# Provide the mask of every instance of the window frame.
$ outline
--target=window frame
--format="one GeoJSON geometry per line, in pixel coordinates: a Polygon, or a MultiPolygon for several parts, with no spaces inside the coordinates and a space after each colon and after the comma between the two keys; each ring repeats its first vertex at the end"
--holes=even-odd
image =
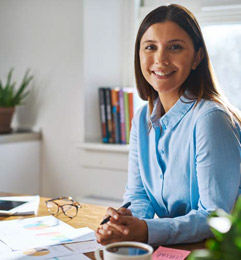
{"type": "MultiPolygon", "coordinates": [[[[217,0],[215,5],[208,5],[202,4],[202,1],[197,1],[191,4],[189,0],[177,1],[179,3],[191,10],[197,19],[200,26],[214,24],[222,24],[237,23],[241,23],[241,5],[240,1],[236,1],[236,3],[228,4],[218,4],[217,0]]],[[[146,15],[152,10],[160,5],[160,1],[158,5],[153,0],[153,5],[146,5],[142,3],[138,3],[140,4],[139,8],[138,17],[139,22],[143,20],[146,15]]],[[[163,5],[177,2],[176,1],[165,1],[165,0],[161,2],[163,5]]]]}

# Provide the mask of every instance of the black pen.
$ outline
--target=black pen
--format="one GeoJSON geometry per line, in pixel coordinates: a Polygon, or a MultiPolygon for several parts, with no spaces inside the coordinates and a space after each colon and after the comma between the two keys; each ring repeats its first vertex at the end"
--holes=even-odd
{"type": "MultiPolygon", "coordinates": [[[[131,204],[131,202],[128,202],[126,203],[118,209],[118,210],[122,208],[128,208],[131,204]]],[[[99,224],[102,225],[108,222],[109,221],[111,216],[110,216],[106,218],[99,224]]]]}

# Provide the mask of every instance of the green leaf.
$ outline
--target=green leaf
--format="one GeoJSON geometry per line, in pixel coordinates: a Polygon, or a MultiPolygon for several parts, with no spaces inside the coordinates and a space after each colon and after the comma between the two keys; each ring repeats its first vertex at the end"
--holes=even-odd
{"type": "Polygon", "coordinates": [[[224,235],[225,234],[221,233],[215,229],[211,227],[211,230],[217,240],[218,241],[222,241],[224,237],[224,235]]]}
{"type": "Polygon", "coordinates": [[[237,246],[240,251],[241,251],[241,233],[238,237],[234,238],[234,242],[236,246],[237,246]]]}
{"type": "Polygon", "coordinates": [[[208,248],[212,251],[215,251],[220,250],[220,243],[214,239],[211,239],[207,240],[205,244],[207,248],[208,248]]]}
{"type": "Polygon", "coordinates": [[[241,234],[241,219],[240,219],[236,221],[234,221],[234,225],[236,226],[236,232],[240,234],[241,234]]]}
{"type": "Polygon", "coordinates": [[[25,73],[21,83],[17,91],[15,91],[16,82],[12,82],[13,68],[8,72],[7,80],[5,86],[2,83],[2,81],[0,81],[0,107],[13,107],[17,105],[22,104],[24,100],[29,93],[29,91],[25,91],[33,78],[33,76],[29,75],[31,70],[27,70],[25,73]]]}
{"type": "Polygon", "coordinates": [[[241,196],[239,196],[239,198],[237,200],[232,214],[234,218],[236,221],[236,222],[240,221],[241,217],[241,196]]]}
{"type": "Polygon", "coordinates": [[[21,84],[15,96],[14,97],[14,102],[17,104],[21,104],[23,97],[27,96],[23,94],[24,91],[29,84],[30,82],[33,78],[33,76],[29,76],[28,73],[29,75],[29,70],[27,70],[25,74],[21,84]]]}
{"type": "Polygon", "coordinates": [[[8,72],[7,80],[5,88],[8,88],[9,84],[10,85],[13,71],[15,69],[11,68],[13,69],[10,69],[9,74],[8,72]]]}

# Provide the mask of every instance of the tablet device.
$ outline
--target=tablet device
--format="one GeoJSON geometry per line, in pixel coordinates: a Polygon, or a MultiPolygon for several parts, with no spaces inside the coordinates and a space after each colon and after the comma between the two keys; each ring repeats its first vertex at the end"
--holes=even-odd
{"type": "Polygon", "coordinates": [[[0,214],[4,214],[11,215],[17,212],[23,208],[25,206],[27,205],[25,204],[29,202],[27,201],[22,201],[7,199],[0,199],[0,214]]]}

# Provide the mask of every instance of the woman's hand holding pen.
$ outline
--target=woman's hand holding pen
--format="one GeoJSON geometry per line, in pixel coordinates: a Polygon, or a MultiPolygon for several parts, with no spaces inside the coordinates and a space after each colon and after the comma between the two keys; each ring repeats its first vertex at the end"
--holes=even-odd
{"type": "Polygon", "coordinates": [[[138,241],[147,242],[148,235],[146,222],[137,218],[132,216],[131,210],[125,208],[121,208],[117,211],[112,208],[108,208],[105,217],[111,216],[108,222],[97,228],[96,235],[97,241],[103,245],[113,242],[122,241],[138,241]]]}

